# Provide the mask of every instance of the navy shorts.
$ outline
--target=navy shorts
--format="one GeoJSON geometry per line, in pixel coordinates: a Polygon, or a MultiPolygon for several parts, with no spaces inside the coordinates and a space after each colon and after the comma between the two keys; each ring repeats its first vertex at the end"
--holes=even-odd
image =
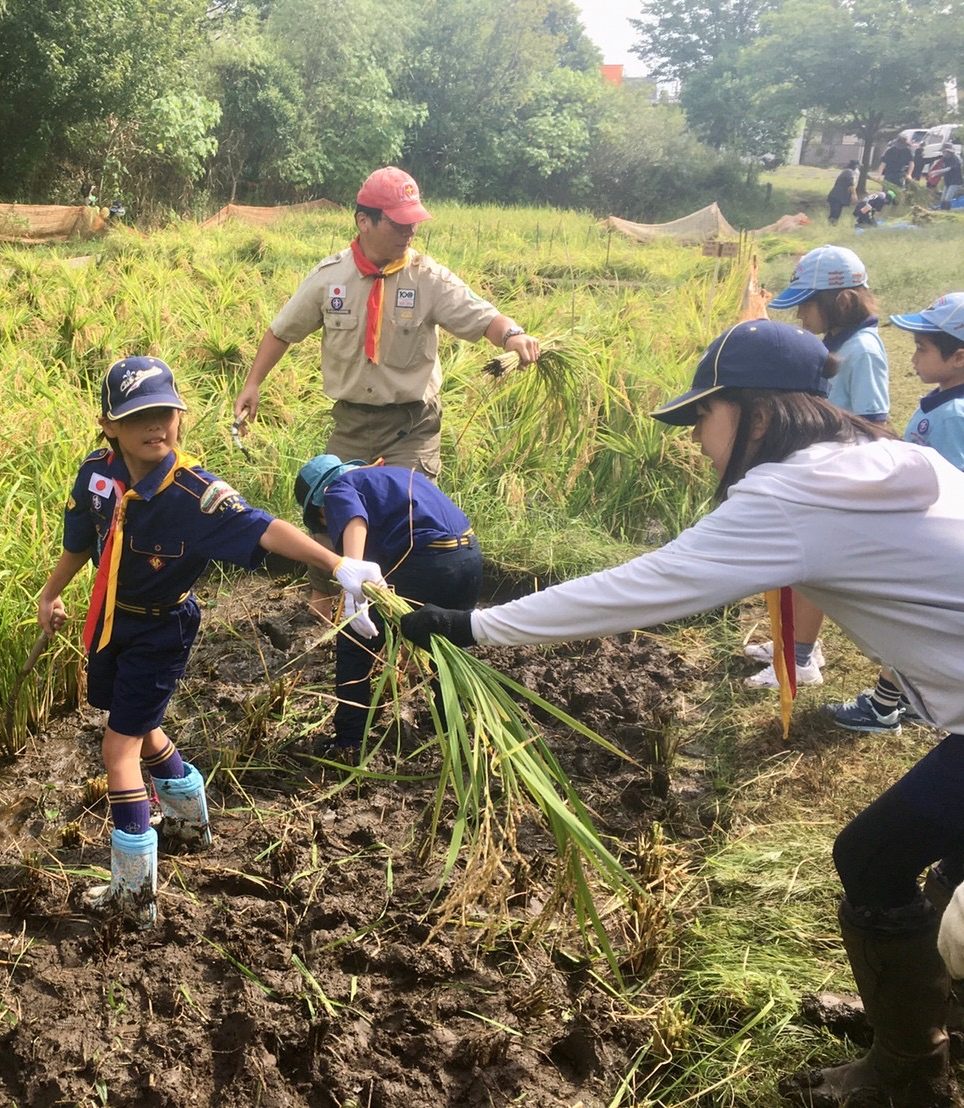
{"type": "Polygon", "coordinates": [[[116,610],[110,643],[102,651],[89,654],[87,665],[87,698],[92,707],[109,710],[108,725],[121,734],[140,736],[159,726],[178,681],[183,676],[190,651],[200,626],[200,612],[196,599],[192,596],[162,617],[142,616],[116,610]]]}

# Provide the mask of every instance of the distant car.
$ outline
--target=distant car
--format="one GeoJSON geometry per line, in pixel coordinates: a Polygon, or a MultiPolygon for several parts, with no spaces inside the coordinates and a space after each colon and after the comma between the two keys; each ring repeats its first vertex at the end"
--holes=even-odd
{"type": "Polygon", "coordinates": [[[913,148],[923,141],[929,129],[925,127],[916,127],[903,130],[896,136],[896,139],[905,138],[913,148]]]}
{"type": "Polygon", "coordinates": [[[940,157],[943,144],[947,142],[952,142],[956,153],[960,156],[962,149],[960,138],[960,134],[963,129],[960,124],[948,123],[929,128],[921,141],[923,145],[923,164],[925,173],[930,165],[940,157]]]}

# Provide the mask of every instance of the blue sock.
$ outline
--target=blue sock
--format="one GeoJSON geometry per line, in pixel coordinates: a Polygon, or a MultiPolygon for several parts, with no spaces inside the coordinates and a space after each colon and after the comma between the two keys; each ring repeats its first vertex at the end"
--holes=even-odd
{"type": "Polygon", "coordinates": [[[804,666],[810,663],[815,644],[814,642],[806,643],[796,641],[794,645],[795,662],[797,666],[804,666]]]}
{"type": "Polygon", "coordinates": [[[108,799],[111,810],[112,820],[116,829],[130,835],[138,835],[146,833],[150,827],[150,806],[145,786],[128,790],[108,791],[108,799]]]}
{"type": "Polygon", "coordinates": [[[183,761],[172,741],[168,740],[166,747],[159,753],[143,760],[149,771],[152,778],[165,779],[179,779],[185,777],[185,770],[183,761]]]}

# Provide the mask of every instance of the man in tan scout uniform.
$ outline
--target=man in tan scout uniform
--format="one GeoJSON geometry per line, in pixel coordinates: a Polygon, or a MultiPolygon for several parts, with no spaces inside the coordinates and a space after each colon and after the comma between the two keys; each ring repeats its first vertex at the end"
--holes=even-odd
{"type": "MultiPolygon", "coordinates": [[[[417,182],[400,168],[388,167],[373,171],[358,192],[355,219],[359,234],[349,247],[319,262],[283,307],[265,333],[235,405],[235,417],[257,415],[261,383],[291,345],[321,328],[323,389],[333,400],[334,430],[324,451],[348,459],[355,458],[414,468],[434,480],[440,472],[440,403],[441,371],[438,356],[438,327],[471,342],[484,337],[497,346],[517,352],[523,365],[539,358],[539,342],[435,260],[410,248],[418,224],[431,216],[421,204],[417,182]]],[[[331,588],[319,574],[311,574],[312,607],[319,615],[330,616],[331,588]]]]}

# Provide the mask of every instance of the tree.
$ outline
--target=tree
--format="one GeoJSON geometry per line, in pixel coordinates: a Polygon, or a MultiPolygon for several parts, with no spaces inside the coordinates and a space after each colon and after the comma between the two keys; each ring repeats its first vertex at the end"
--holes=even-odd
{"type": "Polygon", "coordinates": [[[748,46],[758,36],[761,17],[778,6],[779,0],[643,0],[640,19],[630,21],[640,37],[630,50],[648,63],[651,75],[660,79],[685,81],[690,76],[705,70],[724,55],[748,46]]]}
{"type": "Polygon", "coordinates": [[[774,104],[770,98],[759,93],[760,83],[756,74],[745,66],[745,52],[760,33],[761,19],[778,5],[776,0],[644,0],[641,19],[631,21],[640,36],[632,51],[649,63],[653,76],[681,81],[681,102],[689,125],[698,137],[716,148],[758,155],[769,152],[780,154],[787,148],[794,123],[786,106],[774,104]]]}
{"type": "Polygon", "coordinates": [[[861,0],[860,5],[834,0],[786,0],[780,9],[767,16],[764,34],[747,59],[771,89],[774,98],[797,110],[815,110],[837,121],[865,142],[861,186],[868,172],[872,148],[882,128],[916,123],[916,103],[928,99],[947,74],[954,73],[964,42],[961,20],[950,15],[945,0],[861,0]]]}
{"type": "Polygon", "coordinates": [[[203,41],[200,29],[205,7],[203,0],[110,0],[65,0],[55,5],[23,0],[9,0],[0,14],[0,132],[4,137],[4,155],[0,169],[0,194],[41,200],[65,189],[76,198],[82,178],[99,180],[105,154],[122,125],[149,126],[159,99],[197,91],[197,57],[203,41]]]}
{"type": "Polygon", "coordinates": [[[583,103],[594,95],[598,79],[599,54],[586,37],[571,0],[422,0],[407,82],[408,96],[425,104],[425,120],[410,133],[405,147],[406,159],[416,170],[427,191],[467,199],[493,199],[497,189],[521,170],[541,193],[546,180],[545,161],[561,154],[560,173],[565,173],[584,127],[583,103]],[[533,142],[532,161],[527,161],[526,143],[533,142]]]}
{"type": "Polygon", "coordinates": [[[399,159],[407,131],[424,116],[421,105],[401,89],[401,74],[408,61],[411,17],[403,6],[383,0],[275,0],[264,27],[274,53],[295,74],[299,90],[296,131],[285,136],[285,150],[272,153],[280,178],[306,195],[321,195],[340,200],[350,199],[373,167],[399,159]]]}

